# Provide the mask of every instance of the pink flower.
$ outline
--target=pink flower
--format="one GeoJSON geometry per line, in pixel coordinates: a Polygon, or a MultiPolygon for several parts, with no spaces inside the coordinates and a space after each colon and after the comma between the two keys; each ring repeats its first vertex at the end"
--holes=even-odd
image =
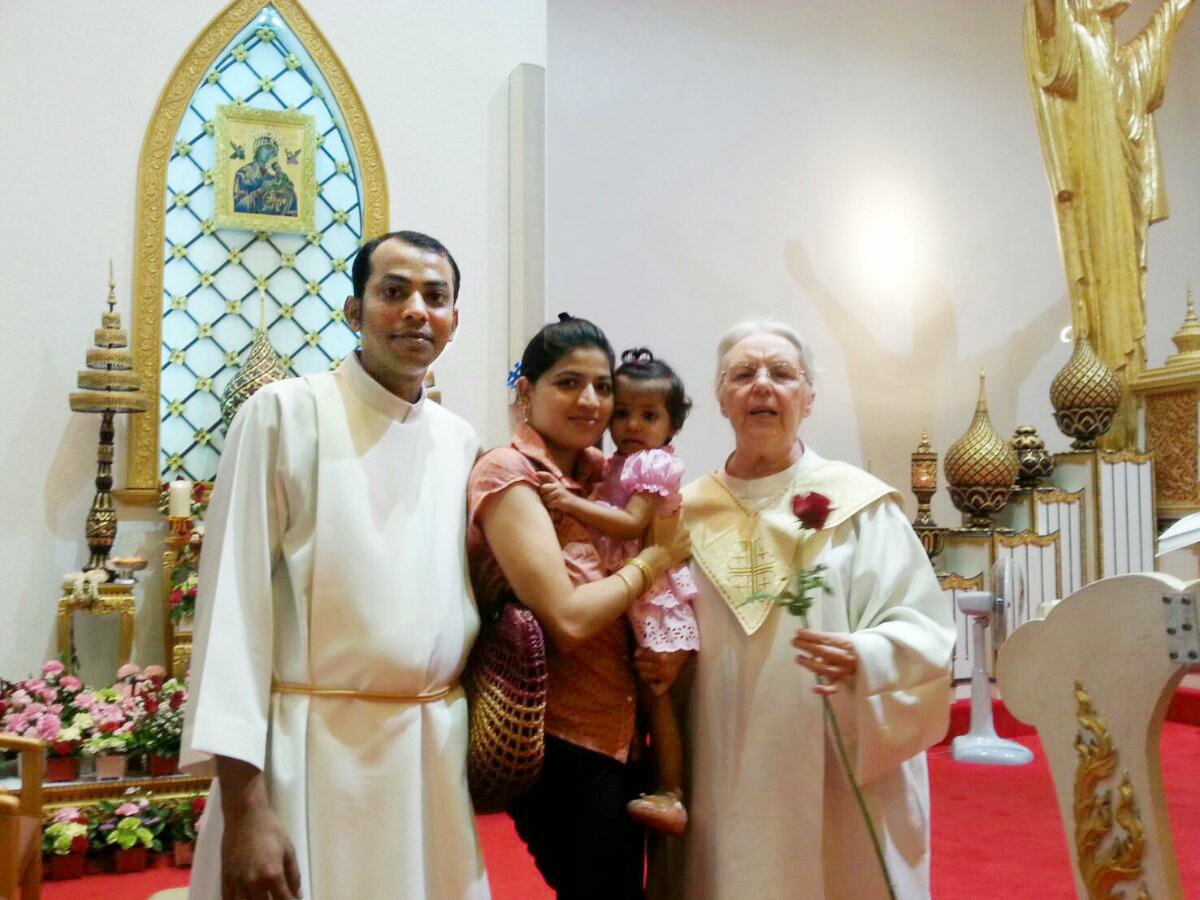
{"type": "Polygon", "coordinates": [[[29,726],[29,721],[27,716],[21,713],[11,713],[7,717],[4,723],[5,730],[18,736],[24,735],[29,726]]]}
{"type": "Polygon", "coordinates": [[[89,710],[95,706],[95,696],[89,692],[81,692],[73,701],[75,705],[82,710],[89,710]]]}
{"type": "Polygon", "coordinates": [[[63,663],[57,660],[50,660],[45,663],[42,669],[43,674],[48,677],[52,677],[60,674],[65,671],[65,667],[63,663]]]}
{"type": "Polygon", "coordinates": [[[10,702],[15,706],[24,706],[30,702],[30,695],[23,689],[18,689],[10,695],[10,702]]]}
{"type": "Polygon", "coordinates": [[[40,716],[47,710],[44,704],[37,702],[32,702],[26,707],[25,711],[26,715],[32,718],[40,716]]]}
{"type": "Polygon", "coordinates": [[[132,692],[131,686],[127,683],[124,682],[113,685],[113,689],[118,696],[122,698],[126,698],[130,696],[132,692]]]}
{"type": "Polygon", "coordinates": [[[53,816],[52,821],[58,823],[75,823],[81,816],[80,809],[73,807],[65,807],[57,811],[53,816]]]}
{"type": "Polygon", "coordinates": [[[49,706],[50,712],[61,717],[63,709],[63,704],[59,703],[54,703],[49,706]]]}
{"type": "Polygon", "coordinates": [[[46,682],[42,679],[29,679],[25,681],[23,685],[26,690],[33,692],[39,691],[46,687],[46,682]]]}
{"type": "Polygon", "coordinates": [[[115,810],[115,814],[122,817],[131,816],[136,816],[140,810],[137,804],[130,802],[126,802],[120,806],[115,810]]]}
{"type": "Polygon", "coordinates": [[[143,674],[147,677],[153,679],[164,679],[167,673],[164,667],[159,665],[150,665],[145,669],[143,674]]]}
{"type": "Polygon", "coordinates": [[[116,674],[117,679],[123,679],[140,674],[141,672],[140,668],[136,665],[131,663],[127,663],[119,668],[116,674]]]}
{"type": "Polygon", "coordinates": [[[53,703],[57,697],[57,691],[53,688],[48,687],[43,689],[38,693],[44,703],[49,704],[53,703]]]}
{"type": "Polygon", "coordinates": [[[43,740],[50,742],[56,737],[61,729],[61,721],[59,717],[50,713],[46,713],[37,721],[37,734],[43,740]]]}
{"type": "Polygon", "coordinates": [[[59,684],[63,689],[74,692],[82,689],[82,681],[74,675],[66,675],[60,680],[59,684]]]}

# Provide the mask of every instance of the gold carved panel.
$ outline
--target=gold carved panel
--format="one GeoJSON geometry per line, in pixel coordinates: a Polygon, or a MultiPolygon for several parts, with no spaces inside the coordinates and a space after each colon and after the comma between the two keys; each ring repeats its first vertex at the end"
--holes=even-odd
{"type": "MultiPolygon", "coordinates": [[[[364,106],[342,62],[297,0],[232,0],[195,38],[170,74],[149,121],[139,160],[133,272],[133,306],[132,339],[135,367],[155,411],[159,406],[165,217],[166,174],[180,122],[199,83],[230,41],[266,7],[274,8],[302,43],[320,70],[341,113],[358,162],[363,208],[363,235],[365,239],[388,231],[388,194],[381,154],[364,106]]],[[[132,417],[129,428],[127,489],[115,493],[126,502],[153,503],[157,499],[159,479],[159,414],[132,417]]]]}
{"type": "Polygon", "coordinates": [[[1200,465],[1198,441],[1198,405],[1200,393],[1192,388],[1145,395],[1144,399],[1147,446],[1155,453],[1157,498],[1160,506],[1200,506],[1200,465]]]}

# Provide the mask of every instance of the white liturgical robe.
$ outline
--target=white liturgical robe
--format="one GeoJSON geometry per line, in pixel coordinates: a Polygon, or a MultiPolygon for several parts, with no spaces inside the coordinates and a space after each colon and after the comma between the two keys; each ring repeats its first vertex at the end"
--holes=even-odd
{"type": "MultiPolygon", "coordinates": [[[[674,865],[669,894],[689,900],[786,897],[839,900],[887,897],[870,839],[827,732],[820,700],[812,691],[816,677],[797,664],[791,643],[800,622],[780,607],[734,612],[696,557],[691,565],[700,593],[695,605],[701,638],[688,705],[689,827],[684,837],[682,873],[674,865]]],[[[832,469],[855,487],[856,501],[838,517],[839,494],[829,491],[835,509],[826,528],[804,540],[799,551],[806,566],[823,565],[829,592],[815,596],[808,627],[852,634],[859,670],[832,699],[845,741],[881,836],[893,883],[901,899],[929,896],[929,792],[924,749],[943,737],[948,723],[950,654],[955,635],[949,609],[922,548],[885,484],[842,463],[828,463],[808,448],[794,466],[776,475],[748,482],[717,474],[744,511],[782,516],[790,532],[795,522],[788,507],[793,493],[810,489],[805,482],[832,469]]],[[[684,520],[688,518],[689,487],[684,493],[684,520]]],[[[784,571],[790,571],[795,559],[783,560],[784,571]]]]}
{"type": "MultiPolygon", "coordinates": [[[[201,568],[183,763],[191,766],[216,754],[245,761],[265,771],[271,804],[296,847],[304,897],[319,900],[335,898],[487,898],[488,888],[466,784],[467,705],[458,681],[479,625],[465,560],[465,488],[479,445],[470,425],[432,402],[406,403],[375,382],[352,354],[335,372],[290,379],[263,388],[246,402],[230,429],[209,511],[201,568]],[[451,689],[442,698],[424,702],[272,691],[272,683],[412,697],[451,689]]],[[[199,839],[191,889],[192,898],[219,898],[222,819],[216,782],[199,839]]]]}

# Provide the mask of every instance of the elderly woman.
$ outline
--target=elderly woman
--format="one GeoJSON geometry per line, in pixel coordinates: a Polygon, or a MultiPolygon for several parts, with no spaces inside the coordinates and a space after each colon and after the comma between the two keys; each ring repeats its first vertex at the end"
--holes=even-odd
{"type": "MultiPolygon", "coordinates": [[[[720,472],[702,477],[684,489],[682,527],[691,538],[695,579],[699,588],[696,612],[702,638],[688,702],[692,824],[685,838],[683,868],[671,878],[671,895],[690,898],[770,897],[861,898],[887,896],[867,830],[827,733],[818,693],[831,696],[858,780],[864,788],[898,897],[929,895],[929,795],[924,749],[944,736],[948,717],[949,659],[954,638],[950,609],[891,488],[856,467],[823,459],[796,435],[814,402],[812,356],[798,334],[784,323],[748,322],[729,331],[719,344],[717,399],[734,432],[735,448],[720,472]],[[771,602],[746,601],[756,591],[774,592],[797,565],[820,566],[827,591],[814,590],[806,627],[771,602]],[[791,508],[795,494],[824,494],[833,508],[819,530],[801,532],[791,508]]],[[[674,667],[666,660],[640,660],[645,675],[669,680],[674,667]]]]}

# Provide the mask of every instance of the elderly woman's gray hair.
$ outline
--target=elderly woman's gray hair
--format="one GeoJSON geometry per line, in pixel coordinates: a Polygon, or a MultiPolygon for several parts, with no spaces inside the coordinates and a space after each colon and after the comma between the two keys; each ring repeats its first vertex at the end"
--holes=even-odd
{"type": "Polygon", "coordinates": [[[771,318],[765,318],[744,321],[733,326],[721,337],[717,351],[717,365],[716,386],[720,386],[725,356],[738,343],[748,337],[759,334],[770,334],[784,338],[796,348],[802,368],[810,384],[814,383],[816,371],[815,361],[807,344],[798,332],[791,326],[781,321],[771,318]]]}

